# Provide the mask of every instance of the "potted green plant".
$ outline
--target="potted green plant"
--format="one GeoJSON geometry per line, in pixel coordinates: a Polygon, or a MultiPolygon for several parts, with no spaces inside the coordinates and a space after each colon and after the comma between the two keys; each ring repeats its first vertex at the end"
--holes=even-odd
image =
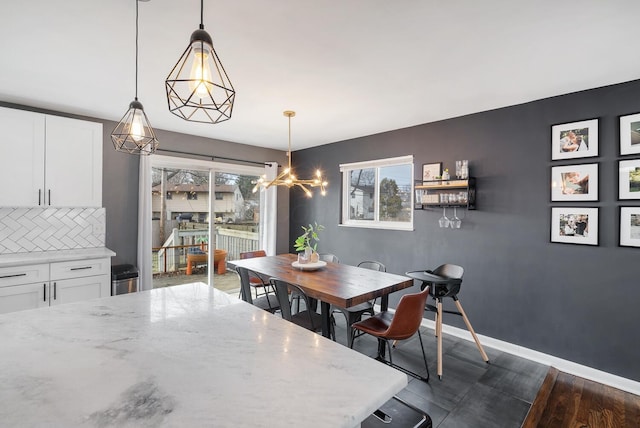
{"type": "Polygon", "coordinates": [[[297,252],[304,252],[304,260],[314,263],[318,261],[317,247],[319,240],[318,232],[324,230],[324,226],[314,222],[314,224],[309,224],[308,227],[302,226],[304,233],[295,239],[294,247],[297,252]]]}

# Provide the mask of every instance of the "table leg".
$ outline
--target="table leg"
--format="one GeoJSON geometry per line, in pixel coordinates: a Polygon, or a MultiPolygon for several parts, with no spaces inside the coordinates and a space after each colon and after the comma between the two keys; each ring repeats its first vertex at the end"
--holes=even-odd
{"type": "Polygon", "coordinates": [[[437,344],[437,374],[440,379],[442,378],[442,374],[443,370],[442,365],[442,301],[439,299],[437,299],[437,320],[436,324],[437,344]]]}
{"type": "Polygon", "coordinates": [[[330,316],[330,305],[322,300],[321,304],[322,326],[322,336],[330,338],[331,325],[330,316]]]}
{"type": "MultiPolygon", "coordinates": [[[[386,347],[384,341],[378,341],[378,355],[383,359],[385,358],[386,352],[386,347]]],[[[381,297],[381,312],[387,311],[388,309],[388,295],[385,295],[381,297]]]]}

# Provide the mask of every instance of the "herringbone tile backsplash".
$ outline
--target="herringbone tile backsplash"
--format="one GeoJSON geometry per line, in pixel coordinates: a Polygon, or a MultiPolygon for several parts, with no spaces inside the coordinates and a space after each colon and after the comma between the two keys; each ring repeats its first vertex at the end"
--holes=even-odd
{"type": "Polygon", "coordinates": [[[105,208],[9,208],[1,207],[0,212],[0,254],[6,254],[45,251],[105,247],[105,208]]]}

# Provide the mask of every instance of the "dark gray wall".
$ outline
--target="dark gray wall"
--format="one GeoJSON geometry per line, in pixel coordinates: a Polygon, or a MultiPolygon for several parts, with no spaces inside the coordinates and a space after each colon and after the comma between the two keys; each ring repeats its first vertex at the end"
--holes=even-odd
{"type": "MultiPolygon", "coordinates": [[[[443,263],[456,263],[466,268],[460,299],[475,329],[479,333],[634,380],[640,382],[640,348],[637,344],[640,313],[635,305],[640,302],[639,263],[640,249],[618,247],[618,206],[639,204],[617,202],[617,163],[619,156],[618,116],[640,111],[640,80],[561,96],[515,106],[355,139],[295,152],[294,159],[299,172],[318,164],[327,171],[330,184],[328,196],[309,199],[294,191],[291,197],[291,238],[300,235],[300,225],[315,221],[327,226],[321,237],[320,250],[337,254],[344,263],[353,264],[366,259],[380,259],[393,273],[433,268],[443,263]],[[469,159],[471,175],[477,177],[478,210],[466,212],[461,230],[439,229],[437,221],[442,214],[440,209],[414,212],[414,232],[339,227],[341,198],[339,164],[414,154],[415,178],[421,178],[421,164],[442,161],[450,171],[455,171],[455,159],[469,159]],[[550,243],[550,207],[571,205],[599,207],[600,243],[599,247],[550,243]],[[599,202],[550,203],[550,166],[600,162],[599,202]],[[551,125],[600,117],[600,157],[551,162],[551,125]]],[[[445,323],[465,328],[460,317],[445,316],[445,323]]]]}

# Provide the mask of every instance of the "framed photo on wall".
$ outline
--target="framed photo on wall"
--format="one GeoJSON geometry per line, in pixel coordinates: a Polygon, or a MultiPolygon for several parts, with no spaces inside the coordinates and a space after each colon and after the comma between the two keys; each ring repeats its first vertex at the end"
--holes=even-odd
{"type": "Polygon", "coordinates": [[[598,119],[593,119],[577,122],[554,125],[552,127],[552,160],[557,160],[590,157],[598,156],[598,119]]]}
{"type": "Polygon", "coordinates": [[[598,226],[599,222],[598,215],[598,208],[592,207],[551,207],[551,242],[575,244],[588,245],[598,245],[598,226]]]}
{"type": "Polygon", "coordinates": [[[640,159],[630,160],[619,161],[619,200],[625,200],[640,199],[640,159]]]}
{"type": "Polygon", "coordinates": [[[428,181],[435,180],[440,178],[442,174],[442,162],[436,162],[438,163],[423,164],[422,175],[422,181],[428,181]]]}
{"type": "Polygon", "coordinates": [[[598,201],[598,163],[592,163],[590,164],[583,164],[553,167],[551,169],[551,201],[598,201]]]}
{"type": "Polygon", "coordinates": [[[620,235],[619,246],[640,247],[640,207],[620,207],[620,235]]]}
{"type": "Polygon", "coordinates": [[[620,155],[640,154],[640,113],[638,113],[620,117],[620,155]]]}

